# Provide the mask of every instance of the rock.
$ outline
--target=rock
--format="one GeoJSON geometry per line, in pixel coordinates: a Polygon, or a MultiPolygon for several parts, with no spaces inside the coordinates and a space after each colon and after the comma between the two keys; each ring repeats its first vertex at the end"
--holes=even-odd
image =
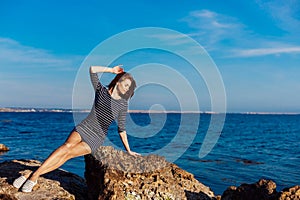
{"type": "Polygon", "coordinates": [[[255,200],[253,199],[262,200],[300,200],[300,186],[296,186],[289,188],[287,188],[280,192],[276,192],[276,185],[273,181],[261,179],[257,183],[251,184],[243,184],[238,187],[232,186],[231,186],[225,191],[224,192],[221,197],[221,200],[255,200]]]}
{"type": "Polygon", "coordinates": [[[3,144],[0,144],[0,152],[10,151],[9,150],[9,148],[3,144]]]}
{"type": "Polygon", "coordinates": [[[33,189],[32,193],[25,193],[21,192],[14,188],[12,184],[14,180],[22,174],[23,175],[30,171],[35,170],[41,163],[35,160],[14,160],[12,161],[7,161],[0,163],[0,199],[15,200],[26,200],[24,199],[37,200],[57,199],[64,200],[85,200],[87,189],[84,179],[74,174],[65,171],[60,169],[54,171],[43,176],[39,178],[38,183],[33,189]]]}
{"type": "Polygon", "coordinates": [[[263,180],[259,180],[257,183],[251,184],[243,184],[238,187],[230,186],[227,190],[226,189],[222,195],[221,199],[224,200],[251,200],[255,199],[264,200],[271,200],[276,199],[277,192],[276,191],[276,185],[273,181],[269,180],[267,180],[261,179],[263,180]]]}
{"type": "Polygon", "coordinates": [[[85,158],[86,167],[85,176],[88,188],[88,193],[89,199],[109,200],[126,199],[174,199],[179,200],[190,199],[209,200],[214,199],[214,193],[207,187],[194,178],[192,174],[183,170],[176,165],[168,162],[162,157],[155,155],[142,156],[134,157],[123,151],[116,150],[112,147],[100,147],[94,156],[90,155],[86,155],[85,158]]]}
{"type": "Polygon", "coordinates": [[[290,188],[286,188],[282,190],[279,194],[279,196],[278,200],[300,200],[300,186],[298,185],[290,188]]]}

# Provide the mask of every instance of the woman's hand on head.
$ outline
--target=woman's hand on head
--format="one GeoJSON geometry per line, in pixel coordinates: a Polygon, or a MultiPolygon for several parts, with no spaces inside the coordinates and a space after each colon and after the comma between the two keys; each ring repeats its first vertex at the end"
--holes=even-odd
{"type": "Polygon", "coordinates": [[[124,65],[119,65],[115,66],[112,68],[112,72],[116,74],[118,74],[124,72],[124,69],[121,67],[124,65]]]}

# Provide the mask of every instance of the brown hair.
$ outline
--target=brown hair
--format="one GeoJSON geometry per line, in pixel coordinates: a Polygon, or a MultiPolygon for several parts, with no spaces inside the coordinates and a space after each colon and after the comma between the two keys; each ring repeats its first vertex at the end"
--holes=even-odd
{"type": "Polygon", "coordinates": [[[131,81],[131,84],[129,89],[124,96],[125,99],[127,100],[133,96],[134,95],[134,91],[136,87],[136,83],[131,74],[130,74],[126,72],[122,72],[122,73],[117,74],[113,80],[112,80],[108,86],[108,90],[114,89],[117,82],[122,81],[128,79],[131,81]]]}

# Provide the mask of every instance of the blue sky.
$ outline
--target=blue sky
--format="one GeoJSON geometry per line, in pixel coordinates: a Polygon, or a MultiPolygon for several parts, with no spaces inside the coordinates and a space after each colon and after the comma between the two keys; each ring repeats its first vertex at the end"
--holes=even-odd
{"type": "MultiPolygon", "coordinates": [[[[144,0],[122,1],[24,1],[14,1],[2,0],[0,6],[0,107],[41,107],[72,108],[73,85],[78,71],[84,60],[99,43],[121,32],[137,28],[148,27],[159,27],[174,30],[187,35],[203,46],[218,68],[223,80],[226,92],[227,112],[300,112],[300,37],[300,2],[296,0],[278,1],[264,1],[260,0],[244,1],[191,0],[157,1],[144,0]]],[[[153,87],[152,89],[146,87],[138,89],[136,97],[132,101],[130,108],[135,109],[149,109],[150,105],[161,104],[168,109],[177,109],[176,100],[168,101],[167,91],[153,87]]],[[[135,63],[145,64],[150,61],[168,65],[184,73],[186,78],[193,82],[204,82],[192,76],[192,70],[182,67],[175,66],[175,61],[164,63],[170,57],[166,53],[157,51],[139,52],[129,54],[126,59],[121,60],[125,66],[135,63]]],[[[210,110],[209,94],[200,86],[196,92],[201,102],[201,110],[210,110]]],[[[100,59],[97,64],[102,64],[100,59]]]]}

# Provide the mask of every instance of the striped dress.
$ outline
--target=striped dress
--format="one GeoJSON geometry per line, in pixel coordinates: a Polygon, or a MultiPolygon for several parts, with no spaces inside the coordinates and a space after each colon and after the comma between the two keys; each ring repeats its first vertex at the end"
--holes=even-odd
{"type": "Polygon", "coordinates": [[[126,131],[125,127],[127,108],[128,110],[128,102],[124,99],[116,100],[112,98],[108,91],[99,81],[97,73],[90,73],[91,81],[95,91],[95,96],[94,103],[90,112],[87,117],[78,124],[75,129],[80,135],[83,141],[87,143],[90,147],[93,154],[103,143],[109,127],[114,120],[116,120],[118,125],[118,132],[126,131]]]}

